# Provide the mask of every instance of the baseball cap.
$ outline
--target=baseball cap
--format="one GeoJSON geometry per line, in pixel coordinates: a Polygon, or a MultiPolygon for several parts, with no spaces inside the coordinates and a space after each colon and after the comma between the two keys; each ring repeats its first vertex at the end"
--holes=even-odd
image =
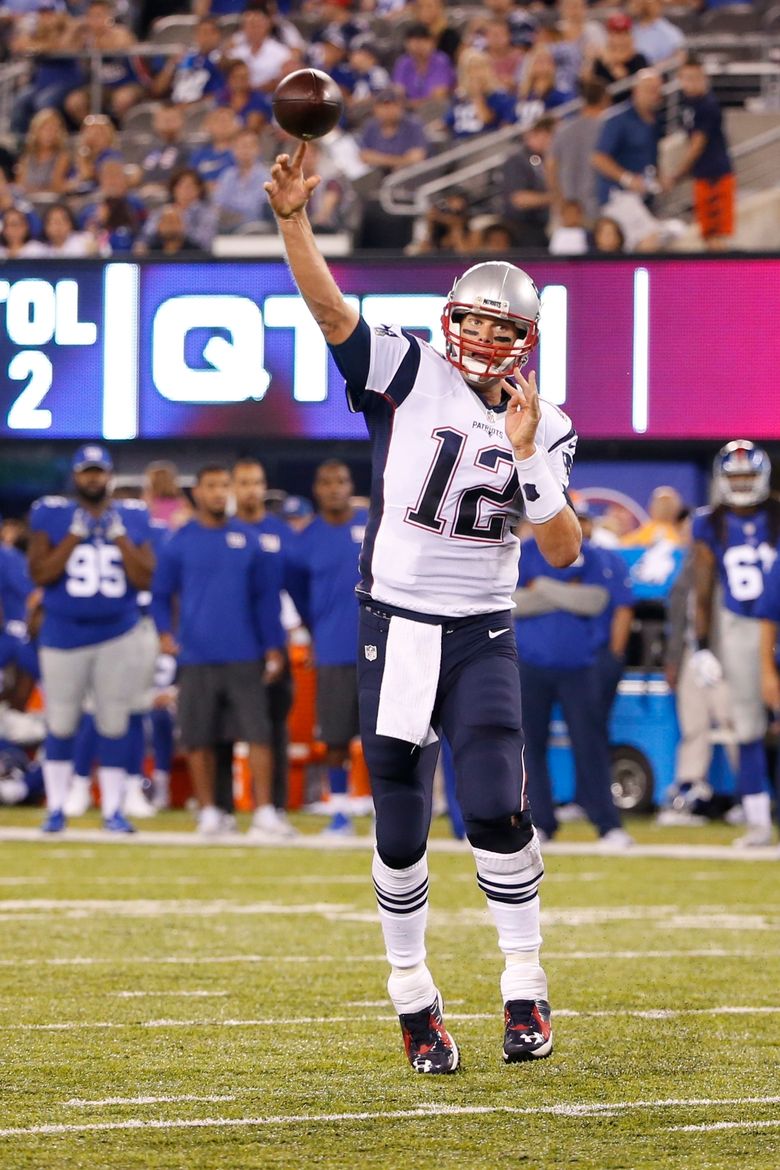
{"type": "Polygon", "coordinates": [[[624,13],[615,13],[608,18],[606,25],[607,29],[611,31],[627,31],[633,28],[633,23],[630,17],[624,13]]]}
{"type": "Polygon", "coordinates": [[[109,453],[106,448],[98,444],[85,444],[76,451],[72,461],[72,472],[79,472],[92,467],[96,467],[106,471],[113,471],[113,462],[109,453]]]}
{"type": "Polygon", "coordinates": [[[313,514],[313,506],[309,500],[303,497],[293,495],[286,497],[281,506],[281,514],[286,519],[295,519],[308,517],[313,514]]]}

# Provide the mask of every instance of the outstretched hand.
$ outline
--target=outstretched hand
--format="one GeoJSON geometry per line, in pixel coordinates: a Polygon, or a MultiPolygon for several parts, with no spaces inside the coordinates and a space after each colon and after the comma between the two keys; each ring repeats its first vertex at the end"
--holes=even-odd
{"type": "Polygon", "coordinates": [[[306,150],[306,143],[301,141],[292,158],[286,154],[278,155],[271,170],[271,179],[264,184],[271,207],[277,217],[281,219],[290,218],[305,207],[313,192],[320,183],[320,176],[314,175],[304,179],[302,166],[306,150]]]}
{"type": "Polygon", "coordinates": [[[530,457],[535,451],[535,438],[541,415],[535,372],[531,371],[527,380],[517,369],[514,375],[517,385],[505,382],[504,387],[509,395],[509,400],[506,413],[506,434],[514,449],[516,458],[523,459],[530,457]]]}

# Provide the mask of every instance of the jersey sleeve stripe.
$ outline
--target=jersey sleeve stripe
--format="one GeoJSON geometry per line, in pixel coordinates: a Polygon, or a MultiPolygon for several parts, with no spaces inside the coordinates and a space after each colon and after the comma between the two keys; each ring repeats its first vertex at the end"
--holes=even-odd
{"type": "Polygon", "coordinates": [[[393,378],[387,387],[385,394],[393,403],[397,407],[401,406],[411,392],[417,379],[421,357],[421,353],[418,340],[413,334],[402,331],[404,337],[410,342],[409,347],[393,378]]]}
{"type": "Polygon", "coordinates": [[[548,449],[548,453],[552,453],[556,448],[573,439],[577,440],[578,437],[573,425],[567,433],[553,443],[548,449]]]}

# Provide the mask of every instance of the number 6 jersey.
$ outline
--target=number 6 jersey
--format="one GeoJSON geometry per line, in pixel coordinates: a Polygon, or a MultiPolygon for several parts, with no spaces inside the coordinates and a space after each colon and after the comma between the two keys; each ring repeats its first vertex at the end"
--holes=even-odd
{"type": "Polygon", "coordinates": [[[765,580],[777,556],[777,548],[771,539],[766,508],[760,506],[748,514],[739,515],[729,510],[718,509],[719,520],[714,519],[715,508],[707,507],[697,510],[693,519],[692,538],[707,545],[714,554],[722,590],[722,605],[738,615],[752,617],[758,600],[763,592],[765,580]]]}
{"type": "MultiPolygon", "coordinates": [[[[522,497],[512,447],[505,433],[506,402],[489,408],[455,368],[430,345],[395,325],[369,328],[362,318],[349,340],[330,349],[345,381],[350,408],[364,413],[372,445],[372,485],[369,517],[360,557],[358,594],[404,609],[432,615],[461,617],[510,609],[518,575],[519,541],[510,530],[522,513],[522,497]]],[[[541,401],[542,415],[536,437],[562,487],[567,486],[577,438],[569,418],[554,405],[541,401]]]]}
{"type": "MultiPolygon", "coordinates": [[[[40,638],[40,645],[60,649],[67,649],[94,644],[118,637],[133,627],[138,619],[137,591],[127,580],[120,548],[104,539],[105,522],[98,517],[90,534],[72,550],[62,576],[44,588],[44,617],[40,638]]],[[[78,506],[74,501],[58,496],[46,496],[34,502],[30,516],[30,530],[44,532],[54,548],[67,534],[78,506]]],[[[149,513],[143,502],[133,500],[112,501],[110,511],[120,514],[130,541],[139,546],[151,540],[149,513]]]]}

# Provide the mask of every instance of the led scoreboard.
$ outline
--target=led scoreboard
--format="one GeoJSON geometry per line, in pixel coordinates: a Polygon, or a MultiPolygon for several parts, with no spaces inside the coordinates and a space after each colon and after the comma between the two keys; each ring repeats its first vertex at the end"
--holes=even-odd
{"type": "MultiPolygon", "coordinates": [[[[103,438],[110,441],[207,436],[366,438],[362,418],[348,413],[341,378],[314,323],[281,262],[131,263],[133,262],[32,262],[4,265],[0,272],[0,430],[3,438],[103,438]]],[[[533,359],[543,395],[570,411],[583,438],[716,439],[729,436],[780,440],[780,407],[776,387],[780,365],[780,259],[638,259],[613,261],[541,261],[526,265],[542,295],[541,343],[533,359]]],[[[405,258],[394,261],[338,261],[330,265],[341,288],[372,326],[398,324],[441,346],[440,319],[444,297],[463,265],[405,258]]]]}

